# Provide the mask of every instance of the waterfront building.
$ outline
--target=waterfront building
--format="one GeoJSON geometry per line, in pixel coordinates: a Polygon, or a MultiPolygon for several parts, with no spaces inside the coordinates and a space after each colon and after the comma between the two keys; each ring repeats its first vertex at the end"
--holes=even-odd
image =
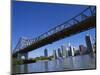
{"type": "Polygon", "coordinates": [[[58,57],[62,57],[62,53],[60,48],[58,48],[58,57]]]}
{"type": "Polygon", "coordinates": [[[79,51],[80,55],[81,55],[85,54],[86,50],[86,47],[83,45],[79,45],[79,51]]]}
{"type": "Polygon", "coordinates": [[[71,56],[72,56],[72,48],[73,47],[69,46],[68,55],[71,56]]]}
{"type": "Polygon", "coordinates": [[[53,54],[54,60],[58,58],[57,57],[56,50],[53,50],[53,54]]]}
{"type": "Polygon", "coordinates": [[[46,48],[44,51],[44,56],[47,57],[48,57],[48,50],[46,48]]]}
{"type": "Polygon", "coordinates": [[[72,56],[75,56],[75,47],[72,47],[72,56]]]}
{"type": "Polygon", "coordinates": [[[67,56],[67,53],[66,48],[63,44],[61,47],[62,52],[62,56],[65,57],[67,56]]]}
{"type": "Polygon", "coordinates": [[[87,51],[85,52],[89,53],[93,53],[93,50],[91,40],[89,35],[86,35],[85,38],[87,49],[87,51]]]}
{"type": "Polygon", "coordinates": [[[68,54],[69,48],[67,46],[66,51],[66,57],[70,56],[68,54]]]}

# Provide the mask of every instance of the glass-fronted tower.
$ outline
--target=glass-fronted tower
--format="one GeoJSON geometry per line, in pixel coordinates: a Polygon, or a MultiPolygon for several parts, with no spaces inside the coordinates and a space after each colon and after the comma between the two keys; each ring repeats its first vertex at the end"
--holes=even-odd
{"type": "Polygon", "coordinates": [[[67,53],[66,48],[63,44],[61,47],[62,52],[62,56],[65,57],[67,56],[67,53]]]}
{"type": "Polygon", "coordinates": [[[58,48],[58,57],[62,57],[62,53],[60,48],[58,48]]]}
{"type": "Polygon", "coordinates": [[[44,56],[47,57],[48,57],[48,50],[46,48],[44,51],[44,56]]]}
{"type": "Polygon", "coordinates": [[[56,50],[53,50],[53,55],[54,59],[58,59],[57,58],[56,50]]]}
{"type": "Polygon", "coordinates": [[[86,53],[87,52],[88,53],[92,53],[93,51],[91,40],[89,35],[86,35],[85,38],[87,49],[86,53]]]}

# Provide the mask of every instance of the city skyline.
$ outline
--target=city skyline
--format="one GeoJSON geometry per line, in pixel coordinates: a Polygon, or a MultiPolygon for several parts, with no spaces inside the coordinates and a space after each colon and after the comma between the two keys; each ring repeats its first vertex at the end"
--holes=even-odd
{"type": "MultiPolygon", "coordinates": [[[[89,35],[87,35],[84,37],[85,39],[86,46],[82,45],[82,44],[77,47],[79,48],[77,48],[71,44],[67,45],[62,45],[55,50],[54,48],[53,51],[51,55],[52,56],[53,56],[53,59],[56,59],[60,57],[60,58],[64,58],[70,56],[82,55],[86,54],[95,53],[95,50],[93,53],[93,49],[94,49],[96,48],[92,46],[95,45],[95,41],[94,43],[90,43],[91,41],[91,36],[89,35]],[[91,46],[91,47],[88,46],[92,45],[91,46]],[[79,54],[76,53],[77,51],[78,53],[79,54]],[[90,48],[90,49],[89,50],[89,48],[90,48]]],[[[50,56],[50,55],[48,56],[48,49],[46,49],[48,48],[44,49],[44,53],[43,57],[51,57],[50,56]]],[[[31,59],[33,58],[28,58],[31,59]]],[[[40,55],[39,57],[41,57],[40,55]]],[[[37,58],[37,57],[36,56],[36,58],[37,58]]]]}
{"type": "MultiPolygon", "coordinates": [[[[14,9],[13,16],[14,16],[13,19],[14,19],[13,22],[13,31],[12,35],[14,36],[12,36],[13,42],[12,40],[13,48],[14,48],[17,43],[17,42],[21,36],[25,36],[31,38],[31,37],[34,38],[47,31],[53,27],[64,21],[68,20],[71,17],[76,16],[73,14],[77,14],[86,8],[88,6],[84,6],[76,5],[73,7],[73,5],[62,5],[64,4],[58,5],[57,4],[55,5],[47,4],[43,6],[43,4],[39,3],[22,3],[24,2],[20,3],[14,2],[15,3],[13,9],[14,9]],[[50,12],[51,10],[52,12],[52,13],[50,12]],[[35,35],[34,36],[34,37],[31,36],[35,35]],[[72,11],[73,8],[73,13],[72,11]],[[41,27],[39,26],[42,25],[41,27]],[[45,7],[46,6],[48,7],[45,7]],[[31,12],[28,12],[29,11],[31,12]],[[39,13],[36,13],[37,12],[39,13]],[[45,18],[42,18],[43,17],[45,18]]],[[[90,34],[94,40],[95,38],[95,28],[90,30],[89,30],[78,34],[64,39],[60,40],[49,45],[47,45],[38,49],[36,49],[36,51],[29,52],[29,57],[33,57],[41,55],[43,55],[43,52],[44,48],[49,48],[50,55],[51,53],[52,55],[52,50],[57,48],[59,46],[63,44],[71,43],[72,44],[75,46],[79,46],[77,45],[81,44],[85,45],[84,38],[84,37],[86,34],[90,34]],[[76,41],[77,39],[77,43],[76,41]]]]}
{"type": "MultiPolygon", "coordinates": [[[[49,53],[50,48],[49,50],[48,47],[42,47],[45,48],[41,50],[44,52],[41,52],[42,54],[35,57],[46,56],[46,55],[50,56],[54,54],[55,54],[56,51],[56,55],[60,57],[62,57],[62,55],[63,53],[65,57],[66,55],[66,53],[64,54],[65,51],[62,50],[70,51],[72,51],[71,52],[70,56],[74,56],[76,54],[73,52],[77,51],[79,51],[81,54],[80,49],[81,46],[84,50],[85,51],[81,51],[83,52],[87,51],[85,52],[89,53],[91,52],[91,50],[88,52],[88,48],[87,44],[80,44],[76,46],[72,46],[74,45],[70,43],[65,43],[67,44],[64,43],[60,45],[56,48],[52,48],[51,52],[52,51],[53,52],[49,53]],[[46,49],[46,53],[45,55],[45,51],[46,49]],[[73,50],[74,47],[74,51],[73,50]],[[72,50],[70,50],[70,49],[71,49],[72,50]],[[86,49],[87,50],[85,50],[85,49],[86,49]]],[[[92,43],[91,42],[92,47],[92,49],[94,44],[95,44],[95,40],[90,39],[90,40],[92,43]],[[94,42],[92,42],[93,40],[94,42]]],[[[84,40],[82,40],[86,42],[84,43],[87,43],[85,37],[86,39],[87,33],[84,37],[84,40]]],[[[92,37],[88,34],[88,35],[90,38],[92,37]]],[[[31,58],[36,58],[34,57],[28,57],[31,58]]],[[[35,51],[39,52],[37,51],[38,49],[35,51]]],[[[93,49],[92,50],[93,53],[93,49]]],[[[39,49],[39,50],[40,50],[41,49],[39,49]]],[[[34,53],[35,53],[35,52],[34,51],[34,53]]],[[[83,54],[84,54],[85,53],[83,53],[83,54]]]]}

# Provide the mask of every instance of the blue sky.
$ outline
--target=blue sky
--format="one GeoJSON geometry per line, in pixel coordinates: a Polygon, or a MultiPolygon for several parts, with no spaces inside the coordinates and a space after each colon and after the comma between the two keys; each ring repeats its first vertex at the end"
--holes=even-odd
{"type": "MultiPolygon", "coordinates": [[[[36,37],[46,32],[56,26],[68,20],[76,15],[86,8],[88,7],[86,6],[75,5],[59,4],[49,4],[43,3],[27,2],[22,2],[14,1],[13,4],[12,10],[13,8],[12,15],[12,47],[14,48],[16,45],[20,37],[27,37],[31,39],[36,37]]],[[[44,54],[43,52],[45,48],[47,48],[51,56],[53,50],[58,48],[62,45],[64,44],[68,44],[70,42],[73,46],[77,46],[81,44],[85,45],[85,35],[87,34],[91,35],[92,39],[94,39],[95,35],[95,29],[90,29],[92,30],[89,30],[85,32],[80,33],[76,35],[69,37],[53,43],[40,48],[34,51],[29,52],[29,57],[34,57],[39,56],[44,54]]]]}

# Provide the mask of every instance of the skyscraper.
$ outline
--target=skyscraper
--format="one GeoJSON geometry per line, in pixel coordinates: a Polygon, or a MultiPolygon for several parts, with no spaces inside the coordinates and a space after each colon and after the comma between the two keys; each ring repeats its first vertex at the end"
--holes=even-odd
{"type": "Polygon", "coordinates": [[[68,52],[69,48],[67,46],[66,51],[66,57],[70,56],[68,54],[68,52]]]}
{"type": "Polygon", "coordinates": [[[44,56],[47,57],[48,57],[48,52],[46,48],[44,51],[44,56]]]}
{"type": "Polygon", "coordinates": [[[58,59],[57,58],[56,50],[53,50],[53,55],[54,59],[58,59]]]}
{"type": "Polygon", "coordinates": [[[62,57],[61,49],[59,47],[58,50],[58,57],[62,57]]]}
{"type": "Polygon", "coordinates": [[[68,55],[71,56],[72,56],[72,50],[71,46],[69,46],[68,55]]]}
{"type": "Polygon", "coordinates": [[[72,50],[72,56],[75,56],[75,47],[73,47],[72,50]]]}
{"type": "Polygon", "coordinates": [[[86,35],[85,38],[87,49],[87,53],[93,53],[92,44],[91,45],[91,40],[89,35],[86,35]]]}
{"type": "Polygon", "coordinates": [[[65,57],[67,56],[67,53],[66,48],[63,44],[61,47],[62,52],[62,56],[65,57]]]}

